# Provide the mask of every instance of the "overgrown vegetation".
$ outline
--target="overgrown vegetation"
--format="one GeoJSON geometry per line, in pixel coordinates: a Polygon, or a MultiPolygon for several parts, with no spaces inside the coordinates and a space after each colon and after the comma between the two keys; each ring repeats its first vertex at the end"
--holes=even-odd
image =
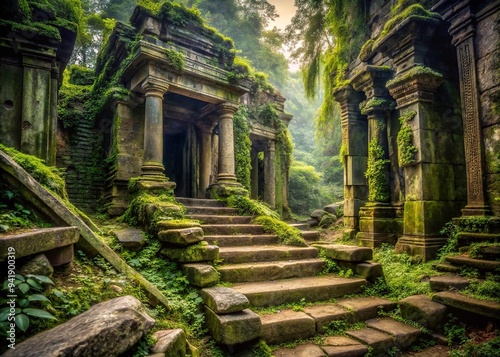
{"type": "Polygon", "coordinates": [[[272,217],[266,216],[260,216],[254,219],[255,223],[262,225],[265,231],[270,233],[274,233],[278,238],[279,243],[287,245],[298,246],[304,247],[308,245],[301,236],[301,232],[296,228],[292,227],[286,223],[278,219],[272,217]]]}
{"type": "Polygon", "coordinates": [[[418,148],[413,144],[413,136],[411,127],[408,122],[412,120],[415,117],[416,113],[415,111],[408,111],[402,115],[399,119],[401,126],[399,131],[397,135],[398,157],[398,161],[400,166],[404,166],[412,164],[415,160],[415,153],[418,152],[418,148]]]}
{"type": "Polygon", "coordinates": [[[387,172],[389,161],[386,157],[384,150],[378,143],[375,136],[370,142],[368,146],[368,160],[367,169],[364,176],[367,178],[369,190],[368,200],[372,202],[387,202],[389,199],[389,192],[387,172]]]}

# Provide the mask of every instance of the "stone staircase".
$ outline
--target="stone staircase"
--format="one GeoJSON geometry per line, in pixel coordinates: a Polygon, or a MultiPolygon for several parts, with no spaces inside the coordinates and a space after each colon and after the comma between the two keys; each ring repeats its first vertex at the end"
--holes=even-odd
{"type": "MultiPolygon", "coordinates": [[[[419,330],[388,318],[378,318],[379,311],[390,311],[396,308],[396,304],[386,299],[371,297],[345,297],[354,294],[361,293],[367,282],[364,278],[347,278],[320,274],[325,268],[325,261],[319,258],[319,250],[330,251],[328,246],[297,247],[280,245],[276,236],[265,232],[261,226],[253,224],[251,216],[238,216],[236,209],[225,207],[223,202],[205,199],[177,198],[178,202],[184,204],[189,218],[199,220],[205,235],[204,240],[219,247],[219,259],[223,262],[217,267],[221,283],[230,284],[231,288],[248,299],[250,308],[275,307],[288,303],[297,304],[298,309],[284,309],[258,315],[261,323],[260,337],[271,345],[307,339],[324,332],[335,321],[349,323],[366,322],[365,327],[359,330],[346,331],[346,336],[325,337],[321,346],[305,342],[292,349],[282,348],[276,352],[275,356],[364,356],[370,349],[374,356],[383,355],[392,348],[406,348],[418,338],[419,330]],[[306,302],[315,302],[313,306],[300,307],[306,302]]],[[[219,320],[230,319],[218,304],[218,294],[225,295],[226,291],[210,288],[202,290],[207,306],[220,312],[219,320]]],[[[318,232],[304,230],[301,235],[311,244],[317,244],[318,232]]],[[[345,248],[339,255],[366,257],[366,252],[358,253],[354,247],[351,255],[345,248]]],[[[361,262],[349,262],[348,266],[369,265],[374,263],[361,262]]],[[[245,309],[239,312],[249,322],[252,318],[245,309]]]]}

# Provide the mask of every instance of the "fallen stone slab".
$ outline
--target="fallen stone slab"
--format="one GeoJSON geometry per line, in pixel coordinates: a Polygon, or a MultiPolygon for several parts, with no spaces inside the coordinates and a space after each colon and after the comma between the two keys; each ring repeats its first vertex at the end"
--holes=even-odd
{"type": "Polygon", "coordinates": [[[145,239],[144,234],[142,230],[133,228],[119,230],[112,232],[116,238],[124,248],[137,251],[140,250],[145,243],[145,239]]]}
{"type": "Polygon", "coordinates": [[[316,331],[321,334],[327,328],[329,324],[333,321],[343,320],[349,323],[352,322],[352,314],[351,312],[336,304],[328,304],[324,305],[318,305],[304,308],[304,312],[315,320],[316,326],[316,331]]]}
{"type": "Polygon", "coordinates": [[[414,344],[422,332],[416,328],[402,323],[395,320],[391,318],[385,317],[387,318],[379,318],[366,321],[366,326],[373,329],[386,333],[393,336],[396,344],[399,348],[404,349],[409,347],[414,344]]]}
{"type": "Polygon", "coordinates": [[[401,314],[404,319],[410,320],[416,322],[426,328],[433,329],[437,327],[443,320],[447,313],[447,309],[445,305],[432,301],[427,295],[414,295],[401,300],[399,303],[401,314]]]}
{"type": "Polygon", "coordinates": [[[273,352],[273,356],[280,357],[325,357],[327,356],[323,350],[318,346],[310,343],[308,344],[300,345],[294,348],[281,348],[273,352]]]}
{"type": "Polygon", "coordinates": [[[192,227],[194,228],[173,229],[160,231],[158,234],[158,238],[160,241],[169,243],[175,245],[184,246],[188,246],[202,241],[204,236],[203,231],[200,227],[192,227]]]}
{"type": "Polygon", "coordinates": [[[201,288],[208,287],[212,286],[217,284],[219,280],[219,275],[215,268],[211,265],[207,264],[183,264],[182,267],[184,273],[189,281],[190,285],[201,288]]]}
{"type": "Polygon", "coordinates": [[[353,322],[357,322],[364,321],[377,317],[379,311],[387,312],[395,309],[397,304],[387,299],[374,297],[362,297],[360,298],[352,298],[341,300],[337,303],[341,306],[347,310],[352,312],[353,318],[353,322]]]}
{"type": "Polygon", "coordinates": [[[248,309],[239,312],[228,314],[219,315],[205,305],[205,312],[207,328],[216,342],[227,345],[234,345],[250,341],[260,336],[261,332],[261,321],[259,315],[248,309]]]}
{"type": "Polygon", "coordinates": [[[467,288],[470,284],[470,280],[465,278],[458,275],[442,275],[440,276],[435,276],[431,277],[429,283],[430,283],[430,287],[432,291],[438,291],[459,290],[463,290],[467,288]]]}
{"type": "Polygon", "coordinates": [[[213,311],[218,314],[227,314],[242,311],[250,307],[250,303],[246,296],[233,289],[225,287],[214,287],[210,288],[201,289],[200,294],[204,301],[205,305],[209,307],[213,311]]]}
{"type": "Polygon", "coordinates": [[[373,355],[383,354],[391,349],[394,345],[393,337],[385,333],[369,328],[364,328],[357,330],[349,330],[345,332],[347,336],[351,337],[361,342],[366,345],[368,345],[373,349],[372,351],[373,355]]]}
{"type": "Polygon", "coordinates": [[[500,261],[487,260],[479,259],[475,259],[463,256],[449,256],[445,258],[447,262],[456,265],[464,266],[468,266],[482,271],[494,272],[498,269],[500,269],[500,261]]]}
{"type": "Polygon", "coordinates": [[[346,245],[336,245],[330,244],[326,245],[322,244],[313,245],[317,248],[328,258],[335,260],[355,262],[360,262],[367,261],[373,259],[373,252],[371,248],[346,245]]]}
{"type": "Polygon", "coordinates": [[[496,319],[500,319],[500,303],[489,301],[480,300],[466,296],[456,292],[445,291],[434,294],[432,300],[439,303],[461,310],[496,319]]]}
{"type": "Polygon", "coordinates": [[[262,328],[261,333],[261,338],[265,340],[268,344],[275,344],[287,342],[299,339],[306,339],[315,335],[316,331],[316,327],[315,320],[304,312],[289,310],[284,310],[274,314],[261,315],[262,328]]]}
{"type": "Polygon", "coordinates": [[[185,332],[181,329],[172,329],[170,330],[163,330],[157,331],[153,334],[153,338],[156,339],[156,343],[150,348],[151,352],[156,353],[163,353],[167,356],[185,357],[186,353],[186,336],[185,332]]]}
{"type": "Polygon", "coordinates": [[[219,259],[219,246],[209,245],[205,242],[200,242],[200,243],[183,248],[164,247],[159,253],[165,256],[172,260],[182,263],[205,262],[209,261],[212,262],[219,259]]]}
{"type": "Polygon", "coordinates": [[[77,243],[80,236],[77,227],[58,227],[56,228],[47,228],[30,230],[30,231],[17,234],[7,235],[0,236],[0,261],[6,260],[10,248],[15,250],[15,254],[16,258],[19,258],[60,248],[77,243]]]}
{"type": "Polygon", "coordinates": [[[324,343],[321,347],[328,357],[361,357],[365,356],[368,352],[368,348],[360,343],[350,338],[343,336],[332,336],[324,338],[323,343],[324,343]]]}
{"type": "Polygon", "coordinates": [[[145,311],[140,301],[132,296],[123,296],[95,305],[85,312],[60,325],[36,335],[15,346],[15,348],[6,352],[3,356],[10,357],[36,357],[81,356],[106,357],[119,356],[137,343],[153,326],[155,322],[145,311]]]}

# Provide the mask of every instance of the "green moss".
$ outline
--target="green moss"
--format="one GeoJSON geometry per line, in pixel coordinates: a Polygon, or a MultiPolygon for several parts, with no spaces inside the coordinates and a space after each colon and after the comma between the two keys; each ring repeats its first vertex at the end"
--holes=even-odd
{"type": "Polygon", "coordinates": [[[286,223],[278,219],[272,217],[266,216],[259,216],[253,221],[257,224],[261,224],[264,229],[267,232],[275,234],[278,238],[279,242],[286,245],[299,246],[304,247],[308,245],[302,237],[300,230],[294,227],[292,227],[286,223]]]}
{"type": "Polygon", "coordinates": [[[75,85],[84,86],[88,86],[92,85],[95,79],[95,73],[92,69],[77,65],[73,65],[68,67],[69,75],[69,83],[75,85]]]}
{"type": "Polygon", "coordinates": [[[234,149],[236,165],[236,175],[237,179],[246,189],[250,189],[251,161],[251,150],[250,129],[248,121],[249,120],[248,111],[245,106],[240,106],[234,116],[234,149]]]}
{"type": "Polygon", "coordinates": [[[370,111],[375,109],[378,110],[384,110],[389,111],[393,109],[394,109],[395,105],[394,101],[381,98],[377,97],[373,97],[367,101],[362,102],[359,107],[363,115],[367,115],[370,111]]]}
{"type": "Polygon", "coordinates": [[[415,160],[414,154],[419,150],[413,143],[413,136],[411,126],[407,123],[415,117],[416,113],[415,111],[408,111],[401,116],[399,120],[401,127],[397,135],[398,155],[398,161],[400,166],[404,166],[412,164],[415,160]]]}
{"type": "Polygon", "coordinates": [[[435,77],[440,78],[444,78],[442,74],[426,66],[419,65],[413,67],[402,75],[388,81],[386,85],[388,87],[397,85],[419,75],[426,75],[435,77]]]}
{"type": "Polygon", "coordinates": [[[370,39],[366,41],[361,48],[360,52],[358,57],[362,60],[360,61],[366,61],[370,55],[371,55],[374,42],[374,40],[372,39],[370,39]]]}
{"type": "Polygon", "coordinates": [[[372,202],[388,202],[389,197],[388,179],[386,173],[388,163],[389,165],[389,160],[385,159],[385,154],[383,148],[377,143],[377,139],[373,138],[369,143],[368,152],[368,160],[367,169],[364,176],[368,179],[368,187],[369,189],[368,200],[372,202]]]}
{"type": "Polygon", "coordinates": [[[185,58],[184,54],[180,52],[175,50],[166,49],[163,51],[165,51],[167,58],[167,63],[171,66],[176,70],[181,72],[184,70],[185,64],[185,58]]]}
{"type": "Polygon", "coordinates": [[[76,127],[78,123],[88,120],[85,103],[89,100],[91,91],[92,90],[91,86],[86,86],[67,84],[60,87],[58,102],[58,119],[62,124],[65,129],[72,129],[76,127]]]}
{"type": "MultiPolygon", "coordinates": [[[[381,39],[386,35],[394,28],[408,18],[413,17],[418,18],[423,20],[432,21],[440,20],[441,16],[437,13],[431,12],[427,10],[420,4],[414,4],[407,7],[388,21],[387,22],[384,27],[378,38],[381,39]]],[[[402,9],[402,6],[398,8],[398,9],[402,9]]]]}
{"type": "Polygon", "coordinates": [[[267,204],[263,202],[250,199],[248,196],[242,195],[232,195],[227,198],[227,202],[228,206],[238,209],[238,214],[242,215],[263,216],[267,216],[272,217],[278,219],[279,217],[276,211],[272,210],[267,204]]]}

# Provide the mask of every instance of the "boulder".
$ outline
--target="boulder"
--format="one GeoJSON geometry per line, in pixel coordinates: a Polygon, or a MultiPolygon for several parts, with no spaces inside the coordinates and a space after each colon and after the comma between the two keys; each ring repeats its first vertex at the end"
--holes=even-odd
{"type": "Polygon", "coordinates": [[[336,216],[338,216],[339,210],[340,212],[341,205],[338,203],[333,203],[324,207],[323,210],[327,212],[336,216]]]}
{"type": "Polygon", "coordinates": [[[314,210],[310,215],[311,218],[316,220],[319,221],[324,217],[322,216],[324,216],[328,214],[329,213],[325,211],[320,209],[316,209],[318,210],[314,210]]]}
{"type": "Polygon", "coordinates": [[[37,357],[42,356],[47,357],[66,356],[81,357],[85,356],[102,357],[119,356],[136,344],[153,326],[155,322],[144,310],[140,301],[133,296],[123,296],[95,305],[87,311],[58,326],[38,334],[24,341],[5,353],[5,357],[37,357]]]}
{"type": "Polygon", "coordinates": [[[151,347],[151,352],[156,353],[163,353],[167,356],[171,356],[182,357],[186,355],[186,336],[185,332],[181,329],[174,329],[172,330],[161,330],[154,333],[152,337],[156,339],[156,343],[151,347]]]}
{"type": "Polygon", "coordinates": [[[125,229],[112,232],[116,238],[124,248],[134,250],[136,251],[141,249],[145,242],[144,234],[142,230],[133,228],[128,228],[130,229],[125,229]]]}
{"type": "Polygon", "coordinates": [[[183,264],[182,268],[189,282],[192,286],[203,288],[212,286],[217,284],[219,280],[219,274],[215,268],[211,265],[207,264],[183,264]]]}
{"type": "Polygon", "coordinates": [[[410,296],[404,299],[399,302],[402,317],[406,319],[414,321],[427,328],[433,329],[442,321],[446,314],[447,308],[442,304],[434,302],[426,295],[413,295],[415,296],[410,296]]]}
{"type": "Polygon", "coordinates": [[[204,236],[202,228],[198,227],[192,227],[194,228],[172,229],[168,230],[160,231],[157,238],[161,241],[180,246],[186,246],[194,244],[199,242],[203,240],[204,236]]]}
{"type": "Polygon", "coordinates": [[[54,271],[52,266],[47,258],[44,254],[38,254],[31,259],[23,265],[21,267],[18,272],[23,275],[30,275],[28,274],[37,275],[43,275],[49,277],[51,277],[54,271]]]}
{"type": "Polygon", "coordinates": [[[217,343],[228,345],[233,345],[243,343],[260,337],[261,331],[261,321],[259,315],[248,309],[239,312],[228,314],[219,315],[209,308],[205,307],[206,324],[212,336],[217,343]]]}
{"type": "Polygon", "coordinates": [[[250,304],[246,296],[239,292],[233,289],[224,287],[214,287],[212,288],[202,289],[200,293],[206,305],[217,314],[226,314],[241,311],[248,308],[250,304]]]}

